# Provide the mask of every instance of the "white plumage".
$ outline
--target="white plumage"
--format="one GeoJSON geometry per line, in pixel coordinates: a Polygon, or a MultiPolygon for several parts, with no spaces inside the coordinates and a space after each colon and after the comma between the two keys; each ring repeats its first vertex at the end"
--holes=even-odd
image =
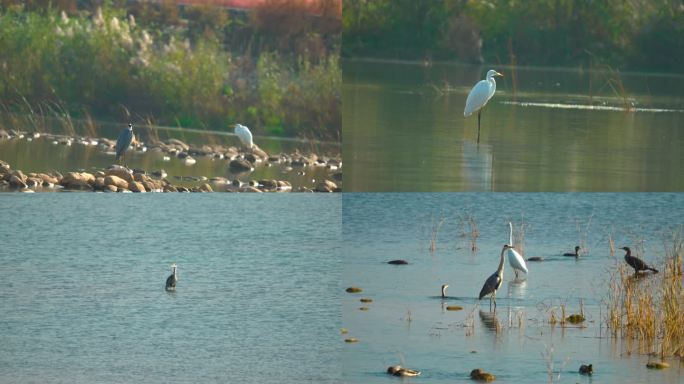
{"type": "Polygon", "coordinates": [[[234,131],[236,135],[240,140],[246,147],[251,148],[254,146],[253,139],[252,135],[250,131],[246,126],[239,124],[235,124],[235,126],[234,131]]]}
{"type": "MultiPolygon", "coordinates": [[[[513,248],[508,248],[508,259],[511,266],[514,270],[517,278],[519,271],[524,271],[527,275],[528,271],[525,261],[522,256],[513,248]]],[[[509,222],[510,231],[509,242],[510,245],[513,246],[513,229],[512,224],[513,223],[509,222]]]]}
{"type": "Polygon", "coordinates": [[[494,94],[496,90],[496,82],[493,76],[503,76],[503,75],[494,70],[489,70],[486,76],[486,79],[479,81],[472,89],[468,95],[464,112],[464,117],[467,117],[484,107],[494,94]]]}

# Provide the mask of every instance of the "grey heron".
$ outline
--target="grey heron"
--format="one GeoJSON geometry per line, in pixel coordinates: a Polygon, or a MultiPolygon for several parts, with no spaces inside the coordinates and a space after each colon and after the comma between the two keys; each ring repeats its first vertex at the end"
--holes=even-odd
{"type": "Polygon", "coordinates": [[[441,287],[441,297],[443,298],[447,298],[446,291],[449,286],[448,284],[443,284],[441,287]]]}
{"type": "Polygon", "coordinates": [[[119,135],[117,139],[115,150],[117,162],[122,156],[125,165],[125,153],[131,144],[134,138],[133,127],[131,123],[129,123],[127,128],[124,128],[119,135]]]}
{"type": "Polygon", "coordinates": [[[473,113],[477,111],[478,121],[478,130],[477,143],[479,143],[480,135],[480,127],[481,111],[494,94],[496,90],[496,82],[494,78],[496,76],[503,76],[502,74],[494,70],[489,70],[486,75],[486,79],[480,81],[475,85],[467,96],[466,105],[464,111],[464,117],[468,117],[473,113]]]}
{"type": "Polygon", "coordinates": [[[575,252],[573,253],[564,253],[563,256],[578,257],[579,257],[579,252],[581,248],[580,246],[576,246],[575,248],[575,252]]]}
{"type": "Polygon", "coordinates": [[[176,285],[178,280],[177,277],[177,267],[175,263],[171,265],[173,273],[167,278],[165,288],[168,291],[175,291],[176,285]]]}
{"type": "Polygon", "coordinates": [[[624,258],[628,265],[635,269],[635,275],[640,271],[644,271],[649,270],[653,271],[654,273],[658,273],[658,270],[654,268],[649,266],[642,260],[635,256],[631,256],[631,249],[628,247],[621,247],[622,250],[626,251],[624,258]]]}
{"type": "Polygon", "coordinates": [[[508,249],[513,249],[514,247],[508,244],[504,244],[500,257],[500,262],[496,272],[491,275],[485,282],[480,292],[479,296],[479,300],[486,296],[491,294],[490,299],[490,308],[492,299],[494,303],[494,307],[496,308],[496,297],[495,299],[496,292],[501,285],[503,280],[504,263],[505,259],[505,254],[508,249]]]}

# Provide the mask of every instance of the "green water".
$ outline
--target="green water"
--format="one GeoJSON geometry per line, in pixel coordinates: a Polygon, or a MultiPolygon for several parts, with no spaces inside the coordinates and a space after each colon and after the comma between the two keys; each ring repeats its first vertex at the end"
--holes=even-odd
{"type": "Polygon", "coordinates": [[[684,191],[684,109],[684,77],[674,75],[618,74],[626,97],[619,90],[614,73],[548,69],[517,69],[515,90],[512,83],[513,72],[510,68],[493,66],[506,76],[497,80],[497,92],[482,113],[481,140],[477,145],[477,117],[463,118],[463,110],[468,92],[489,68],[443,64],[427,66],[408,63],[353,62],[344,62],[343,105],[343,144],[346,157],[345,190],[352,191],[684,191]],[[634,111],[624,111],[627,104],[634,111]]]}

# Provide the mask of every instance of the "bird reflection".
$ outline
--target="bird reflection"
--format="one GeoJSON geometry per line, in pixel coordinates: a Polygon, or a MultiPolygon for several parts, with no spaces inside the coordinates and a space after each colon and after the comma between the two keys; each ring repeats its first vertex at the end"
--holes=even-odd
{"type": "Polygon", "coordinates": [[[501,328],[501,325],[496,315],[496,311],[490,312],[485,312],[484,310],[480,310],[479,313],[480,319],[485,328],[491,331],[497,332],[498,333],[501,328]]]}
{"type": "Polygon", "coordinates": [[[486,144],[477,145],[465,140],[462,144],[462,167],[464,178],[467,184],[475,189],[487,191],[492,189],[493,151],[492,145],[486,144]]]}
{"type": "Polygon", "coordinates": [[[507,292],[509,298],[522,298],[526,297],[527,284],[527,280],[518,278],[509,281],[507,286],[508,288],[507,292]]]}

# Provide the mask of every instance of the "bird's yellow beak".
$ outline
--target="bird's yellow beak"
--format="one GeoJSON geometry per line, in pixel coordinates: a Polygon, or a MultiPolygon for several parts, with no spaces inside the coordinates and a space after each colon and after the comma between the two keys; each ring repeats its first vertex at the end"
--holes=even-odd
{"type": "Polygon", "coordinates": [[[496,72],[495,76],[499,76],[504,77],[504,75],[502,73],[496,72]]]}

